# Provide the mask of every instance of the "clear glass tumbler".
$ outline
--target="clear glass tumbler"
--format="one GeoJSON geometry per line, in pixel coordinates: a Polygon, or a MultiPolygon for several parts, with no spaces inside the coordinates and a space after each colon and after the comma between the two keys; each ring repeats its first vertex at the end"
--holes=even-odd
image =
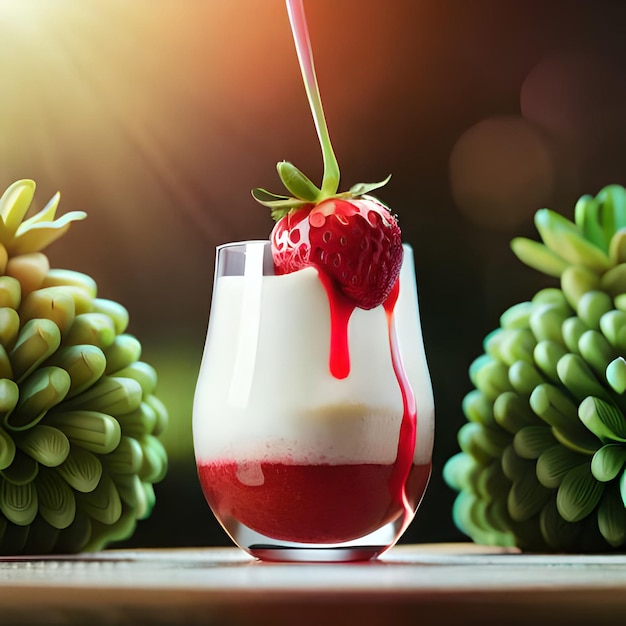
{"type": "Polygon", "coordinates": [[[248,553],[263,560],[340,562],[373,559],[395,544],[412,521],[430,477],[434,429],[433,394],[423,346],[412,250],[406,244],[395,305],[347,312],[343,345],[341,321],[332,311],[329,297],[315,267],[280,276],[274,275],[269,241],[246,241],[218,246],[208,331],[194,399],[193,420],[194,447],[200,482],[209,506],[234,542],[248,553]],[[344,345],[347,369],[338,377],[331,362],[344,345]]]}

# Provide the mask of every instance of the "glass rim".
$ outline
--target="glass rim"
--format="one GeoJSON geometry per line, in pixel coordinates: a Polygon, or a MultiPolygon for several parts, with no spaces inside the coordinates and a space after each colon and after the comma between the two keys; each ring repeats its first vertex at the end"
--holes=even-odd
{"type": "MultiPolygon", "coordinates": [[[[216,245],[216,251],[232,247],[241,246],[245,246],[251,244],[258,244],[260,243],[267,244],[272,242],[268,239],[252,239],[248,240],[244,240],[228,242],[221,244],[216,245]]],[[[403,240],[402,245],[404,249],[408,248],[412,250],[413,248],[412,244],[403,240]]]]}
{"type": "Polygon", "coordinates": [[[233,247],[246,246],[250,244],[266,244],[270,243],[270,239],[254,239],[250,240],[245,240],[229,242],[217,245],[215,250],[218,252],[221,250],[231,248],[233,247]]]}

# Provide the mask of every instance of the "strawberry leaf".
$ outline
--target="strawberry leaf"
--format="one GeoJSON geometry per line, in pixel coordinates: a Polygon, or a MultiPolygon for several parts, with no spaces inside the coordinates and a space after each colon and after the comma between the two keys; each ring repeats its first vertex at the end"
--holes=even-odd
{"type": "Polygon", "coordinates": [[[271,206],[270,202],[274,202],[283,200],[287,200],[290,198],[287,196],[275,194],[264,189],[260,188],[256,188],[252,190],[252,195],[256,201],[266,206],[271,206]]]}
{"type": "Polygon", "coordinates": [[[285,187],[293,197],[313,203],[319,200],[322,191],[314,185],[311,180],[307,177],[297,168],[292,164],[285,161],[277,163],[277,169],[279,176],[285,187]]]}
{"type": "Polygon", "coordinates": [[[374,183],[358,183],[354,185],[350,188],[349,193],[352,197],[360,196],[368,193],[374,190],[382,187],[388,183],[392,175],[389,175],[382,181],[374,183]]]}
{"type": "Polygon", "coordinates": [[[299,208],[311,203],[301,199],[273,194],[262,189],[254,189],[252,192],[253,197],[260,203],[270,208],[284,208],[286,209],[299,208]]]}
{"type": "Polygon", "coordinates": [[[312,203],[300,199],[278,195],[259,188],[252,189],[252,195],[257,202],[271,209],[272,218],[277,221],[286,215],[292,210],[301,208],[312,203]]]}

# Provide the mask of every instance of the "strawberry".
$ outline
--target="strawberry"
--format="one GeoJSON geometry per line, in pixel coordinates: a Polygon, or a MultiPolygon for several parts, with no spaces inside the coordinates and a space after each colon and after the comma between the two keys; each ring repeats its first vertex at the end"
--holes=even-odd
{"type": "Polygon", "coordinates": [[[400,230],[396,219],[385,206],[370,196],[346,199],[332,198],[290,211],[278,220],[271,234],[271,242],[276,274],[290,273],[311,265],[322,271],[333,280],[336,287],[357,306],[364,309],[374,308],[385,301],[397,279],[403,256],[400,230]]]}
{"type": "Polygon", "coordinates": [[[272,215],[277,222],[271,234],[272,250],[276,272],[282,274],[293,272],[308,266],[314,266],[333,282],[335,287],[357,307],[371,309],[385,302],[396,282],[402,261],[403,251],[400,232],[396,219],[383,204],[366,194],[386,184],[390,177],[379,183],[359,183],[345,192],[338,193],[340,176],[338,164],[330,140],[319,92],[302,0],[287,0],[287,6],[298,58],[306,92],[321,148],[324,164],[323,180],[319,188],[292,164],[284,161],[277,163],[278,174],[290,195],[278,195],[260,188],[252,189],[254,199],[272,209],[272,215]]]}

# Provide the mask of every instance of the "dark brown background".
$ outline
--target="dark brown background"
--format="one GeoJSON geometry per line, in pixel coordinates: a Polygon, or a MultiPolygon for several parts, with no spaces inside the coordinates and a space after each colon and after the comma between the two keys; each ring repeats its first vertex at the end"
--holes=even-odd
{"type": "MultiPolygon", "coordinates": [[[[282,0],[5,0],[0,10],[0,187],[24,177],[36,179],[40,206],[59,189],[62,194],[61,211],[85,209],[90,217],[49,250],[53,265],[85,271],[97,279],[102,296],[122,301],[131,312],[131,331],[143,341],[144,357],[159,368],[161,395],[171,408],[171,426],[165,439],[171,458],[171,473],[157,489],[157,506],[127,545],[202,545],[228,543],[201,497],[195,476],[191,438],[191,402],[208,315],[214,246],[225,241],[266,237],[272,225],[268,213],[250,198],[250,187],[279,188],[274,163],[289,159],[316,181],[321,177],[321,160],[282,0]]],[[[535,210],[547,205],[571,217],[576,198],[610,183],[626,183],[626,56],[623,38],[626,5],[616,0],[309,0],[306,4],[319,81],[344,186],[394,176],[379,195],[400,217],[405,240],[415,248],[423,329],[436,400],[437,427],[433,482],[406,541],[446,541],[460,538],[451,521],[452,492],[442,483],[441,466],[457,450],[456,433],[463,420],[460,401],[471,387],[466,370],[504,309],[551,282],[521,265],[508,249],[514,235],[536,236],[531,220],[535,210]]]]}

